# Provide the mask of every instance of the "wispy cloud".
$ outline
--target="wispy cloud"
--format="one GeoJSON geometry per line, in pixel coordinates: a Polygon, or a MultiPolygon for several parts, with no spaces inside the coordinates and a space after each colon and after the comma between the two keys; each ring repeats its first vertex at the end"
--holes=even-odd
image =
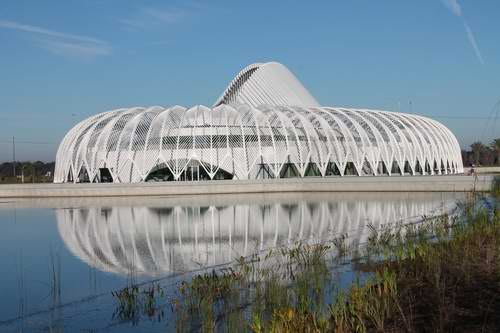
{"type": "Polygon", "coordinates": [[[481,64],[484,64],[484,59],[480,50],[478,46],[474,35],[470,27],[466,21],[463,16],[463,12],[458,0],[441,0],[446,7],[456,16],[461,20],[463,24],[469,41],[474,51],[477,58],[481,64]]]}
{"type": "Polygon", "coordinates": [[[35,37],[35,42],[41,47],[55,54],[82,57],[92,57],[109,54],[112,50],[111,46],[106,42],[102,40],[90,37],[65,33],[47,29],[42,27],[24,24],[12,21],[4,20],[0,20],[0,28],[9,29],[34,35],[35,37]]]}
{"type": "Polygon", "coordinates": [[[111,53],[111,47],[106,45],[94,44],[84,44],[69,42],[53,40],[39,40],[39,44],[44,48],[49,51],[55,54],[73,56],[77,57],[92,58],[98,56],[102,56],[107,55],[111,53]]]}
{"type": "Polygon", "coordinates": [[[144,30],[158,28],[164,25],[173,24],[180,22],[186,15],[186,11],[174,8],[166,9],[165,8],[161,9],[157,8],[147,7],[148,8],[143,8],[132,18],[126,18],[118,19],[117,21],[135,29],[144,30]]]}
{"type": "Polygon", "coordinates": [[[139,30],[145,30],[151,28],[151,22],[141,20],[137,19],[133,19],[119,18],[121,19],[116,19],[117,22],[121,23],[130,28],[136,29],[139,30]]]}
{"type": "Polygon", "coordinates": [[[183,11],[177,9],[173,9],[165,10],[154,8],[144,8],[143,11],[145,14],[151,17],[161,21],[165,23],[169,23],[170,24],[175,23],[179,21],[184,17],[186,13],[183,11]]]}
{"type": "Polygon", "coordinates": [[[446,7],[448,7],[450,11],[452,11],[453,14],[459,17],[462,17],[462,10],[460,5],[458,2],[458,0],[442,0],[442,1],[446,7]]]}

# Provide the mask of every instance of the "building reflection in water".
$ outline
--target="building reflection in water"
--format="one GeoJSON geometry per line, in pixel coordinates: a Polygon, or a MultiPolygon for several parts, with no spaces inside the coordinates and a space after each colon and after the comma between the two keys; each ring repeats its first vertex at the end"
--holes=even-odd
{"type": "Polygon", "coordinates": [[[182,271],[187,271],[227,263],[240,256],[247,256],[259,251],[281,245],[292,244],[298,241],[310,243],[330,240],[348,233],[351,244],[355,246],[366,241],[370,232],[369,225],[379,227],[404,221],[408,222],[420,220],[423,215],[431,215],[454,209],[458,198],[454,195],[438,193],[346,194],[271,195],[219,196],[215,199],[210,197],[187,197],[176,199],[123,201],[103,200],[88,202],[80,208],[61,208],[56,210],[59,232],[66,245],[72,253],[90,265],[101,270],[125,275],[132,271],[142,275],[154,276],[182,271]]]}

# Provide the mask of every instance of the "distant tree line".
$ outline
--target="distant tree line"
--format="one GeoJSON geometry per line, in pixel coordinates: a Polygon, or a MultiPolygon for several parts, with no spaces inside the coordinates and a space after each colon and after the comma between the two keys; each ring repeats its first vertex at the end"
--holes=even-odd
{"type": "Polygon", "coordinates": [[[491,166],[500,165],[500,138],[493,140],[488,146],[480,142],[475,142],[470,146],[470,150],[462,150],[462,157],[464,166],[470,166],[473,164],[477,166],[491,166]]]}
{"type": "Polygon", "coordinates": [[[15,169],[12,162],[7,162],[0,164],[0,183],[20,183],[24,181],[25,183],[42,182],[52,182],[55,166],[55,162],[44,162],[38,161],[32,162],[28,161],[26,162],[15,162],[15,169]]]}

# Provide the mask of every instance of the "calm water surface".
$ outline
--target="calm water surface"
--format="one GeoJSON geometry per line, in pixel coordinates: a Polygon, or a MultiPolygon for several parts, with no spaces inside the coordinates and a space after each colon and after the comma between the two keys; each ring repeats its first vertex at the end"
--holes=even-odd
{"type": "Polygon", "coordinates": [[[133,326],[113,318],[114,300],[109,293],[121,288],[131,281],[142,283],[159,280],[165,285],[175,288],[176,283],[196,272],[226,264],[241,256],[246,256],[278,246],[291,245],[299,241],[310,243],[326,241],[347,234],[352,245],[358,246],[367,240],[371,225],[378,228],[388,224],[419,222],[422,217],[451,211],[456,208],[457,202],[464,199],[463,194],[442,193],[352,193],[309,194],[233,195],[176,197],[18,200],[0,200],[0,292],[0,332],[23,331],[95,331],[166,331],[165,323],[146,322],[133,326]]]}

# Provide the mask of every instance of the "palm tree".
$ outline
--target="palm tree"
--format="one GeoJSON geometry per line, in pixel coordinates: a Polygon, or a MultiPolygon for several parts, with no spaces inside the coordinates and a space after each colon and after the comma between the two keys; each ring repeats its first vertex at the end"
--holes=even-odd
{"type": "Polygon", "coordinates": [[[498,139],[494,139],[491,143],[490,146],[493,151],[496,152],[497,158],[497,164],[500,165],[500,138],[496,138],[498,139]]]}
{"type": "Polygon", "coordinates": [[[475,142],[471,144],[471,148],[476,166],[479,164],[481,153],[485,150],[486,146],[480,142],[475,142]]]}

